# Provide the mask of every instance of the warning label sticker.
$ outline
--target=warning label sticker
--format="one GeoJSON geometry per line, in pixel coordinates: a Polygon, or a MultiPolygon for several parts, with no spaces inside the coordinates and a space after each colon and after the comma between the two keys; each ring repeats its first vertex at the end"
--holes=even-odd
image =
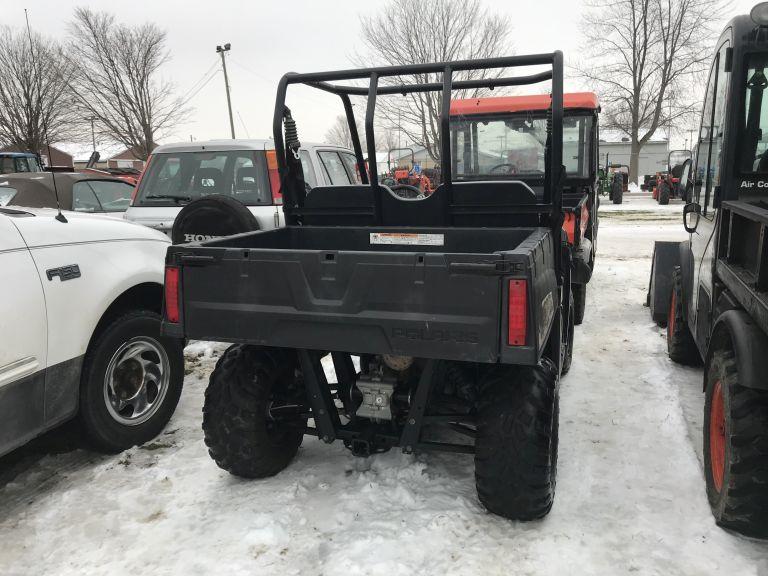
{"type": "Polygon", "coordinates": [[[423,246],[444,246],[444,234],[432,234],[416,233],[372,232],[370,235],[370,244],[408,245],[423,246]]]}

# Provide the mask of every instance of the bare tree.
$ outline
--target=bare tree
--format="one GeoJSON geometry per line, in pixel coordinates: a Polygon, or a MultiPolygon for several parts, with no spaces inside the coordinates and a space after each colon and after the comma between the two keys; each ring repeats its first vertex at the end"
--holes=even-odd
{"type": "MultiPolygon", "coordinates": [[[[348,121],[345,115],[338,115],[332,125],[325,135],[325,142],[331,144],[346,147],[351,149],[353,145],[348,121]]],[[[364,132],[358,118],[357,123],[358,134],[364,147],[364,132]]]]}
{"type": "MultiPolygon", "coordinates": [[[[510,55],[513,51],[509,40],[510,23],[507,17],[494,13],[483,7],[480,0],[391,0],[376,16],[361,18],[363,42],[367,50],[365,54],[356,58],[359,64],[401,65],[510,55]]],[[[439,161],[440,152],[439,120],[441,93],[433,92],[381,98],[379,108],[388,127],[402,131],[410,141],[423,147],[435,161],[439,161]]],[[[440,74],[419,74],[408,78],[383,78],[381,82],[441,82],[440,74]]],[[[484,71],[454,72],[454,80],[500,76],[504,70],[484,71]]],[[[457,98],[481,96],[485,90],[461,90],[454,93],[457,98]]]]}
{"type": "Polygon", "coordinates": [[[166,33],[154,24],[149,23],[132,27],[116,22],[113,15],[78,7],[70,27],[71,40],[69,46],[72,62],[76,63],[72,83],[76,87],[77,103],[89,116],[93,117],[100,133],[134,150],[140,158],[145,159],[155,147],[158,139],[172,131],[185,113],[184,103],[173,95],[174,86],[159,77],[160,68],[169,60],[169,52],[165,49],[166,33]]]}
{"type": "Polygon", "coordinates": [[[585,37],[586,60],[575,66],[580,74],[600,93],[604,112],[601,122],[603,128],[616,130],[628,136],[631,142],[630,181],[637,181],[639,157],[642,148],[660,128],[667,127],[667,131],[691,118],[698,106],[699,91],[691,89],[711,58],[714,27],[722,12],[721,0],[591,0],[582,24],[585,37]]]}
{"type": "MultiPolygon", "coordinates": [[[[335,119],[333,124],[329,130],[325,133],[324,140],[327,143],[345,147],[352,149],[353,145],[348,122],[345,115],[339,115],[335,119]]],[[[380,151],[384,151],[388,150],[396,145],[396,136],[391,128],[384,126],[376,126],[374,130],[376,141],[376,149],[380,151]]],[[[357,130],[364,156],[367,154],[366,145],[366,135],[363,121],[360,117],[356,117],[357,130]]]]}
{"type": "Polygon", "coordinates": [[[57,43],[40,35],[5,27],[0,30],[0,143],[38,153],[47,142],[45,131],[47,126],[47,137],[53,142],[76,139],[78,119],[72,108],[68,84],[65,79],[69,75],[68,65],[57,43]]]}

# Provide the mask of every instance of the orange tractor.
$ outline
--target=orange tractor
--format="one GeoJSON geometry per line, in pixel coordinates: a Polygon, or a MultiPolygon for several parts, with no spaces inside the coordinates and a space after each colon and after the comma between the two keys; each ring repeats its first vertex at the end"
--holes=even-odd
{"type": "Polygon", "coordinates": [[[382,179],[382,184],[389,186],[398,185],[398,195],[415,198],[422,198],[430,195],[433,191],[431,180],[422,172],[421,168],[415,161],[415,157],[414,150],[408,146],[404,148],[393,148],[388,151],[387,163],[389,174],[382,179]],[[392,168],[393,164],[393,153],[399,151],[409,151],[411,158],[410,166],[401,166],[401,159],[396,159],[394,168],[392,168]]]}

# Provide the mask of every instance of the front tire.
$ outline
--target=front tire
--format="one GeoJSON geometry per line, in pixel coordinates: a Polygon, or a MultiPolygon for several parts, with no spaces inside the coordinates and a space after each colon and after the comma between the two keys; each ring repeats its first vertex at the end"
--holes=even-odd
{"type": "Polygon", "coordinates": [[[148,310],[135,310],[114,319],[94,337],[85,357],[80,388],[79,417],[90,440],[96,449],[109,453],[115,453],[149,441],[162,431],[175,410],[182,390],[184,373],[183,345],[180,340],[160,336],[161,317],[156,313],[148,310]]]}
{"type": "Polygon", "coordinates": [[[558,435],[559,404],[556,368],[545,358],[539,366],[502,366],[491,372],[482,383],[478,405],[477,435],[475,445],[475,477],[479,500],[489,511],[509,519],[530,520],[544,517],[551,509],[555,493],[558,435]]]}
{"type": "Polygon", "coordinates": [[[305,397],[301,380],[297,373],[297,358],[293,351],[253,346],[233,345],[224,352],[211,375],[205,394],[202,428],[210,456],[218,466],[234,475],[247,478],[263,478],[272,476],[283,470],[294,458],[302,441],[308,418],[302,416],[305,397]],[[275,417],[279,407],[283,416],[275,417]]]}
{"type": "Polygon", "coordinates": [[[700,356],[684,314],[684,305],[681,268],[677,267],[673,272],[672,279],[672,290],[667,321],[667,345],[669,358],[677,363],[694,366],[700,364],[700,356]]]}
{"type": "Polygon", "coordinates": [[[739,383],[739,373],[734,353],[729,349],[713,351],[705,372],[706,395],[704,421],[704,446],[705,474],[708,500],[713,514],[718,525],[752,536],[768,537],[768,422],[768,392],[743,387],[739,383]]]}

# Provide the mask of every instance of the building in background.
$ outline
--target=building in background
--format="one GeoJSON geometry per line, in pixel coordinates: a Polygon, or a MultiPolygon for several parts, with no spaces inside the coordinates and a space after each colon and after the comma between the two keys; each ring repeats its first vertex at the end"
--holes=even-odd
{"type": "Polygon", "coordinates": [[[145,161],[138,158],[133,149],[126,149],[112,156],[107,159],[107,167],[114,169],[121,168],[119,169],[132,168],[141,171],[143,171],[145,167],[145,161]]]}
{"type": "MultiPolygon", "coordinates": [[[[647,142],[641,149],[638,170],[638,178],[642,183],[644,175],[652,175],[659,171],[667,171],[667,165],[669,149],[667,140],[661,140],[647,142]]],[[[610,164],[621,164],[629,166],[630,159],[631,145],[630,141],[609,141],[599,140],[599,166],[604,167],[606,163],[606,154],[608,154],[608,160],[610,164]]]]}

